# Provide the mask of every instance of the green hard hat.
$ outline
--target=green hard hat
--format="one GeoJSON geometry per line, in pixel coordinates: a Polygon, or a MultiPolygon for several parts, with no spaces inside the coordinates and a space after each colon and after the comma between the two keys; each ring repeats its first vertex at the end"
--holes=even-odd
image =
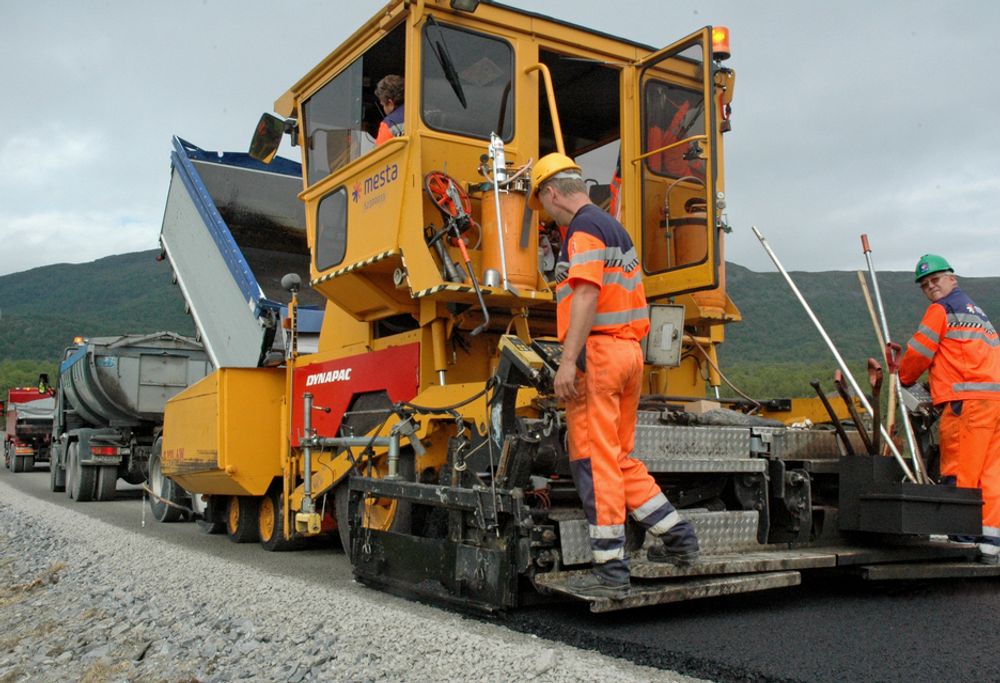
{"type": "Polygon", "coordinates": [[[915,269],[915,282],[919,282],[923,278],[934,273],[945,271],[954,272],[954,270],[944,258],[938,255],[932,254],[926,254],[919,259],[915,269]]]}

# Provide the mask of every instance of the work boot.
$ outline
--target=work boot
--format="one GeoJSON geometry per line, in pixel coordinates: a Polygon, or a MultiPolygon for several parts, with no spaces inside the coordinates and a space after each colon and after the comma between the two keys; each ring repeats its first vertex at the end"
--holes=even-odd
{"type": "Polygon", "coordinates": [[[981,542],[976,545],[978,550],[976,560],[978,563],[986,565],[996,565],[1000,564],[1000,547],[991,543],[983,543],[981,542]]]}
{"type": "Polygon", "coordinates": [[[697,560],[700,554],[700,549],[698,541],[689,523],[681,522],[669,531],[657,538],[657,542],[647,550],[647,560],[651,562],[664,563],[669,563],[679,567],[687,567],[697,560]]]}
{"type": "Polygon", "coordinates": [[[567,589],[578,594],[593,597],[601,597],[615,599],[625,599],[631,584],[627,578],[624,582],[616,582],[593,571],[588,572],[571,576],[566,583],[567,589]]]}

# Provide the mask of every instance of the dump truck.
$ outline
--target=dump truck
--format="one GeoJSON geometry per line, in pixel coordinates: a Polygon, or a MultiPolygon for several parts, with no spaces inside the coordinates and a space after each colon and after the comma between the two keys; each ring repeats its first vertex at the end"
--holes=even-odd
{"type": "Polygon", "coordinates": [[[50,444],[54,405],[53,390],[47,386],[47,381],[40,381],[39,387],[21,387],[8,390],[7,399],[1,412],[5,412],[4,462],[6,467],[14,472],[31,472],[37,462],[45,462],[49,460],[50,444]]]}
{"type": "Polygon", "coordinates": [[[141,484],[147,479],[149,455],[162,429],[163,412],[167,400],[209,373],[212,367],[201,344],[193,339],[162,330],[151,334],[132,334],[76,340],[66,349],[55,394],[54,416],[49,425],[53,447],[50,468],[50,489],[55,492],[65,491],[75,501],[109,500],[114,498],[119,477],[130,484],[141,484]]]}
{"type": "Polygon", "coordinates": [[[718,347],[741,314],[726,293],[723,247],[727,223],[723,138],[730,130],[735,77],[725,28],[706,26],[661,49],[492,2],[392,1],[283,94],[258,124],[250,146],[255,159],[272,160],[285,134],[299,149],[309,274],[281,278],[291,298],[279,324],[285,340],[280,364],[220,368],[167,402],[159,467],[167,482],[162,501],[181,508],[185,496],[205,502],[206,520],[225,525],[230,539],[278,551],[303,538],[337,530],[358,581],[390,591],[487,611],[510,609],[543,599],[579,599],[600,611],[796,585],[808,571],[854,571],[868,578],[997,575],[998,569],[970,563],[974,548],[936,541],[932,535],[980,532],[981,492],[907,481],[897,458],[841,454],[859,435],[807,427],[828,419],[817,401],[799,400],[706,409],[705,400],[720,397],[718,347]],[[556,151],[573,157],[592,181],[591,198],[619,216],[636,245],[651,317],[635,451],[682,516],[694,523],[703,557],[689,568],[647,562],[644,535],[628,525],[633,585],[624,599],[579,596],[566,583],[592,562],[588,527],[568,466],[564,407],[552,395],[552,379],[559,363],[553,269],[563,232],[550,218],[527,207],[533,160],[556,151]],[[373,138],[383,116],[373,90],[386,73],[405,77],[404,133],[376,146],[373,138]],[[299,298],[320,295],[325,307],[315,349],[299,347],[299,298]]]}

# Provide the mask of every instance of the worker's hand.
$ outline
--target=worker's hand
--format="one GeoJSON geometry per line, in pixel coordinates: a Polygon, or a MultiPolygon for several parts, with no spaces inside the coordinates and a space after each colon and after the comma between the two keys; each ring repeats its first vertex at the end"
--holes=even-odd
{"type": "Polygon", "coordinates": [[[576,369],[574,364],[563,362],[560,366],[554,378],[554,391],[557,398],[564,401],[575,400],[578,396],[578,392],[576,386],[576,369]]]}
{"type": "Polygon", "coordinates": [[[885,354],[886,366],[890,374],[898,374],[899,368],[899,364],[902,348],[898,343],[892,342],[886,343],[885,354]]]}

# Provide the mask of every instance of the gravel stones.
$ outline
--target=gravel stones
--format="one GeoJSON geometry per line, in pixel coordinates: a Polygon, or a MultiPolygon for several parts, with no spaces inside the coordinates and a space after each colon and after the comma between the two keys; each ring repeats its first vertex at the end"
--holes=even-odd
{"type": "Polygon", "coordinates": [[[0,682],[85,680],[91,683],[126,681],[210,682],[240,680],[267,681],[510,681],[687,681],[694,680],[536,638],[342,582],[321,586],[128,532],[20,492],[0,481],[0,682]]]}

